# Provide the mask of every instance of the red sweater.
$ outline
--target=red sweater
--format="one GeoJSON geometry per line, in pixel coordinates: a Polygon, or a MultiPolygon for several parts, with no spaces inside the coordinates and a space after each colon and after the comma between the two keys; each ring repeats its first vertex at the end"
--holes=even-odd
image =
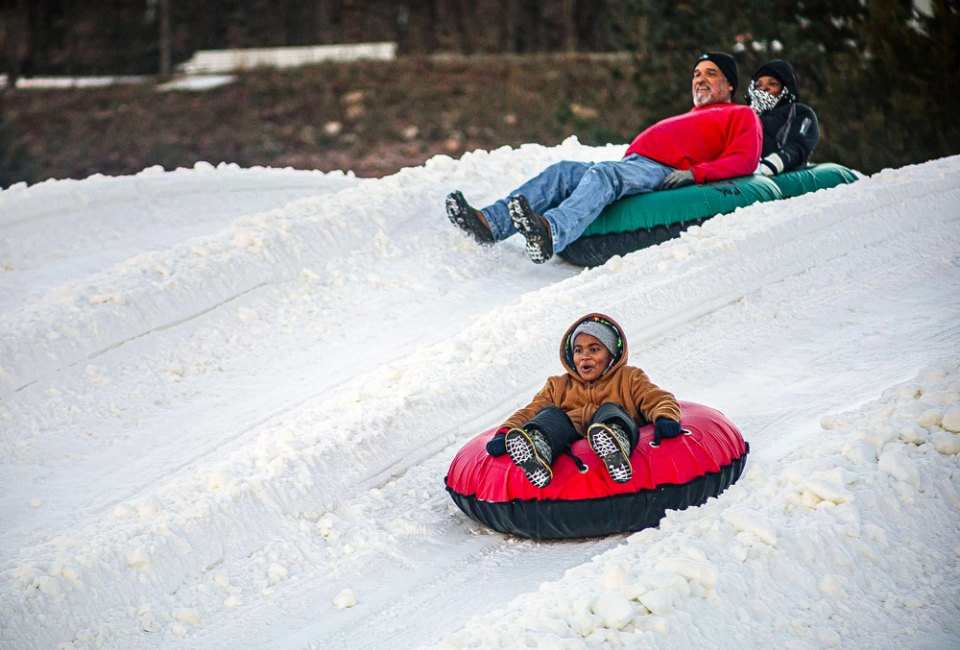
{"type": "Polygon", "coordinates": [[[710,182],[755,173],[762,150],[762,129],[758,117],[749,106],[721,103],[694,108],[687,113],[662,120],[640,133],[630,145],[624,156],[637,154],[671,167],[692,170],[696,183],[710,182]]]}

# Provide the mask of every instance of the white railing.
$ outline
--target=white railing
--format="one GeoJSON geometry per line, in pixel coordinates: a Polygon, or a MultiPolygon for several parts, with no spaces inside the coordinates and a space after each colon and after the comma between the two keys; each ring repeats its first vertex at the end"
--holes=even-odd
{"type": "Polygon", "coordinates": [[[197,74],[231,72],[259,67],[285,68],[327,61],[380,60],[389,61],[395,59],[397,44],[392,42],[372,43],[247,49],[213,50],[196,51],[191,59],[178,66],[178,71],[184,74],[197,74]]]}

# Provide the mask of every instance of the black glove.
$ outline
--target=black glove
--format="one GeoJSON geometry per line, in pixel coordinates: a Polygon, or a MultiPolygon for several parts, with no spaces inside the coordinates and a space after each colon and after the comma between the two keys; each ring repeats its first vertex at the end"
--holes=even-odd
{"type": "Polygon", "coordinates": [[[694,184],[694,178],[692,170],[674,170],[665,177],[658,187],[659,190],[674,189],[694,184]]]}
{"type": "Polygon", "coordinates": [[[494,456],[501,456],[507,454],[505,443],[505,436],[507,429],[499,429],[494,437],[490,439],[486,445],[486,450],[489,455],[494,456]]]}
{"type": "Polygon", "coordinates": [[[656,419],[654,433],[654,440],[655,444],[659,445],[661,440],[675,437],[681,435],[681,429],[678,421],[664,417],[660,417],[656,419]]]}

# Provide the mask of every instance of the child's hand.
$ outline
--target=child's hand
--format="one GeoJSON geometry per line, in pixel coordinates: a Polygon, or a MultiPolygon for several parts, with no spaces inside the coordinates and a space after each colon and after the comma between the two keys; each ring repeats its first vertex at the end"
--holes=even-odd
{"type": "Polygon", "coordinates": [[[509,429],[505,427],[498,430],[495,435],[486,445],[486,450],[489,455],[494,456],[501,456],[506,454],[505,435],[509,429]]]}
{"type": "Polygon", "coordinates": [[[655,423],[654,436],[654,443],[659,445],[661,440],[675,437],[681,435],[681,429],[678,421],[664,417],[658,417],[655,423]]]}

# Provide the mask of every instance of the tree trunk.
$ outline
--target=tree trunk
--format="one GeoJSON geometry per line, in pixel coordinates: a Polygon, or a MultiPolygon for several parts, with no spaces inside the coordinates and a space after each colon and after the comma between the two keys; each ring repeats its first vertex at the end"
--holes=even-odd
{"type": "Polygon", "coordinates": [[[171,47],[170,24],[170,0],[160,0],[160,76],[165,79],[170,77],[171,70],[171,47]]]}
{"type": "Polygon", "coordinates": [[[26,0],[19,0],[15,7],[11,7],[0,10],[0,56],[2,56],[2,63],[7,73],[7,88],[15,87],[24,64],[30,55],[32,40],[26,0]]]}
{"type": "Polygon", "coordinates": [[[576,8],[576,0],[563,0],[562,11],[562,23],[563,49],[569,53],[574,53],[577,49],[577,35],[575,18],[576,8]]]}
{"type": "Polygon", "coordinates": [[[329,2],[322,0],[315,0],[314,5],[314,16],[315,28],[314,39],[317,44],[325,44],[329,42],[330,12],[329,2]]]}
{"type": "Polygon", "coordinates": [[[515,53],[517,49],[518,0],[500,0],[500,10],[499,49],[505,53],[515,53]]]}

